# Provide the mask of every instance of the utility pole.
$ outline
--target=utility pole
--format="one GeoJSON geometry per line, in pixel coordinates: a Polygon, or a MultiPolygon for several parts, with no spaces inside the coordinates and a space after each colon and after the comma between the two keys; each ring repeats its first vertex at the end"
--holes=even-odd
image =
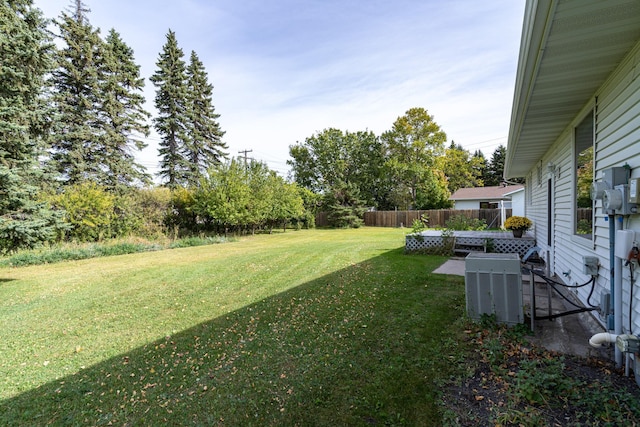
{"type": "Polygon", "coordinates": [[[240,154],[244,154],[244,158],[245,168],[247,165],[248,158],[247,154],[252,152],[252,150],[248,150],[246,149],[238,152],[240,154]]]}

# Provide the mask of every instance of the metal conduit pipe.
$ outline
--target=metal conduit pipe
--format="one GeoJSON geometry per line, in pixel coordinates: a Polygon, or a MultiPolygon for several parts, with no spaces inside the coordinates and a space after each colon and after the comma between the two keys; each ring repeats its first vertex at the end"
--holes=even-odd
{"type": "MultiPolygon", "coordinates": [[[[622,294],[623,296],[622,287],[622,278],[623,272],[622,270],[623,266],[622,259],[614,256],[615,261],[614,270],[614,333],[618,335],[622,333],[622,294]]],[[[622,353],[616,346],[615,351],[615,360],[617,367],[622,367],[622,353]]],[[[618,215],[616,223],[616,231],[623,229],[623,217],[618,215]]]]}
{"type": "Polygon", "coordinates": [[[606,320],[607,324],[607,329],[612,330],[614,329],[614,322],[613,313],[615,301],[615,290],[614,286],[615,276],[614,277],[615,271],[615,216],[612,214],[608,215],[609,229],[609,274],[610,296],[610,302],[609,313],[606,320]]]}

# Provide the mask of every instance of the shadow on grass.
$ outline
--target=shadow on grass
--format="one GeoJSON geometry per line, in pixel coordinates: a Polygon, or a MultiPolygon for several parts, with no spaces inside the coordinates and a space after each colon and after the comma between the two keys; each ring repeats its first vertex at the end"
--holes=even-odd
{"type": "Polygon", "coordinates": [[[135,349],[66,377],[46,384],[0,403],[0,425],[384,425],[439,425],[438,385],[459,361],[456,321],[463,315],[464,285],[463,278],[430,274],[445,259],[437,257],[407,256],[398,249],[330,274],[285,292],[135,349]]]}

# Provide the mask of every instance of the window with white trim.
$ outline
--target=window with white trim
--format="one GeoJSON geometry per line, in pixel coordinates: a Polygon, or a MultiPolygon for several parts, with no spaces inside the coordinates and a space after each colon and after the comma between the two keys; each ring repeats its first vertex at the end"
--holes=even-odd
{"type": "Polygon", "coordinates": [[[575,180],[575,210],[574,233],[578,236],[591,239],[593,226],[593,202],[590,191],[593,178],[593,157],[594,135],[594,115],[592,110],[575,129],[575,156],[574,160],[575,180]]]}

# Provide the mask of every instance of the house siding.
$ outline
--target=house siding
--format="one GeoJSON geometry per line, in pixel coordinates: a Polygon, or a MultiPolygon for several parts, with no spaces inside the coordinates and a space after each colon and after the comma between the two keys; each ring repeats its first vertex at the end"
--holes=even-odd
{"type": "MultiPolygon", "coordinates": [[[[574,127],[595,107],[595,134],[594,175],[597,182],[601,180],[605,169],[627,165],[632,169],[631,177],[640,177],[640,78],[640,42],[561,134],[552,147],[529,173],[527,183],[533,202],[526,205],[526,215],[534,221],[537,244],[550,259],[551,270],[567,285],[585,284],[590,277],[582,274],[582,257],[586,255],[597,255],[601,265],[594,290],[589,303],[599,304],[601,292],[610,290],[609,243],[609,221],[600,201],[596,201],[594,213],[594,235],[591,239],[573,235],[576,200],[573,137],[574,127]],[[547,245],[547,166],[550,162],[557,167],[552,180],[553,226],[553,245],[547,245]]],[[[623,331],[629,332],[630,273],[628,268],[623,269],[623,331]]],[[[632,332],[640,333],[640,290],[634,294],[632,332]]],[[[636,230],[636,238],[640,241],[640,215],[632,215],[624,218],[624,228],[636,230]]],[[[591,286],[576,289],[576,293],[585,306],[591,290],[591,286]]],[[[600,319],[604,326],[604,319],[600,319]]]]}
{"type": "MultiPolygon", "coordinates": [[[[640,82],[638,68],[640,57],[640,42],[627,57],[598,94],[598,109],[596,123],[596,150],[594,173],[597,181],[602,180],[603,170],[613,167],[628,165],[631,169],[631,177],[640,177],[640,95],[640,82]]],[[[609,289],[609,223],[608,218],[602,208],[602,201],[596,201],[596,234],[594,242],[597,256],[607,265],[601,268],[598,284],[600,289],[609,289]]],[[[631,282],[629,269],[623,266],[623,303],[622,324],[623,332],[640,332],[640,307],[638,303],[638,291],[633,297],[633,324],[629,330],[629,307],[631,282]]],[[[624,218],[623,227],[636,231],[636,238],[640,240],[640,216],[632,215],[624,218]]]]}
{"type": "Polygon", "coordinates": [[[507,206],[507,203],[505,203],[505,208],[512,207],[512,215],[517,216],[525,216],[525,191],[519,191],[511,195],[512,201],[508,203],[511,206],[507,206]]]}
{"type": "Polygon", "coordinates": [[[458,200],[454,202],[454,209],[459,210],[472,210],[479,209],[479,201],[459,200],[458,200]]]}

